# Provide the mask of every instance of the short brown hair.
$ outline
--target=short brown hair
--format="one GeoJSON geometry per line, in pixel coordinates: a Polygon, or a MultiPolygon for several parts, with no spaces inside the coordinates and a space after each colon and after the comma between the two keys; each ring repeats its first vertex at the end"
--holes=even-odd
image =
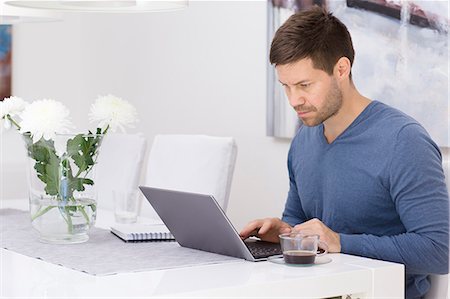
{"type": "Polygon", "coordinates": [[[317,7],[308,10],[298,12],[291,16],[277,31],[272,42],[270,52],[270,63],[276,65],[281,65],[293,63],[301,59],[307,58],[311,59],[315,68],[322,70],[331,75],[336,62],[342,57],[348,57],[352,66],[354,58],[354,50],[350,34],[344,24],[338,19],[324,9],[317,7]]]}

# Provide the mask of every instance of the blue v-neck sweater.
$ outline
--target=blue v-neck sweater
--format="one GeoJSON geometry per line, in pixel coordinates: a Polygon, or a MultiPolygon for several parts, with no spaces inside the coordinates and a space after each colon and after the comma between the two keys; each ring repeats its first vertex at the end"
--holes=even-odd
{"type": "Polygon", "coordinates": [[[290,181],[290,188],[282,219],[292,226],[317,217],[334,231],[340,234],[341,252],[404,264],[406,271],[406,298],[419,298],[427,292],[430,286],[426,274],[434,273],[441,274],[448,273],[449,261],[449,199],[442,166],[442,158],[439,148],[431,139],[423,127],[410,117],[397,110],[374,100],[366,108],[340,136],[329,145],[323,134],[323,125],[312,127],[302,126],[292,142],[288,157],[288,166],[290,181]]]}

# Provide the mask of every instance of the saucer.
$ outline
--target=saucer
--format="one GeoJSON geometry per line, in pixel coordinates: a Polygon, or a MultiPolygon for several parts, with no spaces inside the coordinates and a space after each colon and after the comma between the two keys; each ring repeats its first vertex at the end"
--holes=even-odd
{"type": "Polygon", "coordinates": [[[315,258],[315,262],[312,264],[291,264],[285,263],[285,262],[282,255],[276,255],[268,258],[268,261],[273,263],[283,265],[297,267],[308,267],[330,263],[332,260],[331,258],[327,256],[323,256],[317,257],[315,258]]]}

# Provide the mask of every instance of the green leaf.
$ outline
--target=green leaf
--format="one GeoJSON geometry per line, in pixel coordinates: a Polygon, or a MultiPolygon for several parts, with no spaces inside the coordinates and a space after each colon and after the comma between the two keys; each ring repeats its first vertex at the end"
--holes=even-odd
{"type": "Polygon", "coordinates": [[[83,178],[74,178],[70,181],[69,185],[72,190],[80,191],[84,191],[85,190],[85,186],[83,185],[93,185],[94,183],[91,179],[83,178]]]}
{"type": "Polygon", "coordinates": [[[68,176],[68,187],[72,193],[75,191],[85,191],[85,185],[93,185],[94,183],[91,179],[80,177],[84,172],[84,177],[95,164],[95,159],[94,159],[97,154],[100,138],[92,136],[90,131],[88,136],[81,134],[76,135],[73,139],[68,140],[67,145],[67,156],[71,158],[76,166],[79,168],[75,176],[68,176]]]}
{"type": "Polygon", "coordinates": [[[60,160],[54,153],[49,155],[49,159],[47,164],[45,166],[45,179],[46,185],[45,190],[47,194],[52,195],[58,195],[60,190],[59,185],[61,177],[59,171],[60,164],[60,160]]]}
{"type": "MultiPolygon", "coordinates": [[[[24,138],[26,143],[29,156],[36,161],[34,168],[36,170],[38,178],[45,184],[45,190],[48,195],[56,195],[58,199],[73,200],[73,193],[76,191],[85,191],[85,185],[93,185],[94,183],[91,179],[80,177],[81,173],[85,176],[95,164],[96,155],[101,141],[101,136],[90,136],[86,137],[82,134],[78,134],[74,138],[67,140],[67,152],[60,159],[56,154],[53,140],[49,141],[42,139],[33,144],[30,134],[24,134],[24,138]],[[74,176],[72,170],[71,159],[78,168],[77,174],[74,176]]],[[[70,209],[66,211],[70,212],[70,209]]]]}
{"type": "Polygon", "coordinates": [[[82,155],[76,154],[77,155],[73,155],[72,158],[74,161],[75,165],[77,165],[79,169],[79,173],[86,171],[88,167],[88,163],[87,165],[86,160],[82,155]]]}
{"type": "Polygon", "coordinates": [[[68,140],[67,144],[68,156],[70,156],[79,169],[76,178],[82,173],[86,171],[95,164],[93,157],[95,156],[98,145],[97,139],[91,136],[86,137],[81,134],[79,134],[72,139],[68,140]]]}
{"type": "Polygon", "coordinates": [[[35,143],[33,143],[31,137],[25,134],[24,137],[27,145],[28,155],[36,161],[34,168],[36,170],[38,178],[46,185],[45,188],[46,193],[50,195],[57,195],[59,191],[59,166],[60,160],[57,156],[55,150],[53,141],[49,141],[42,139],[35,143]]]}
{"type": "Polygon", "coordinates": [[[77,134],[73,139],[69,139],[67,142],[67,155],[70,156],[71,156],[78,153],[80,150],[80,145],[83,143],[84,139],[82,134],[77,134]]]}
{"type": "Polygon", "coordinates": [[[45,165],[38,163],[36,163],[34,167],[34,168],[37,172],[39,174],[44,174],[45,172],[45,165]]]}
{"type": "Polygon", "coordinates": [[[90,179],[86,178],[83,178],[83,184],[92,185],[94,185],[94,181],[90,179]]]}

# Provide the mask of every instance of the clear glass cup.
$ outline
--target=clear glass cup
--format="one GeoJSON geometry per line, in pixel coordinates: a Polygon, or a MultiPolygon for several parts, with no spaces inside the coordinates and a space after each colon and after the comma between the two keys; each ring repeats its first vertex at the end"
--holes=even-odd
{"type": "Polygon", "coordinates": [[[328,251],[328,247],[326,243],[320,240],[319,235],[313,234],[307,234],[299,232],[292,232],[279,235],[280,243],[283,254],[284,261],[288,264],[314,264],[316,257],[325,255],[328,251]],[[318,252],[319,248],[319,243],[321,248],[325,250],[322,254],[318,252]]]}
{"type": "Polygon", "coordinates": [[[115,221],[119,223],[135,223],[137,220],[139,204],[139,193],[137,189],[131,190],[113,190],[114,208],[115,221]]]}

